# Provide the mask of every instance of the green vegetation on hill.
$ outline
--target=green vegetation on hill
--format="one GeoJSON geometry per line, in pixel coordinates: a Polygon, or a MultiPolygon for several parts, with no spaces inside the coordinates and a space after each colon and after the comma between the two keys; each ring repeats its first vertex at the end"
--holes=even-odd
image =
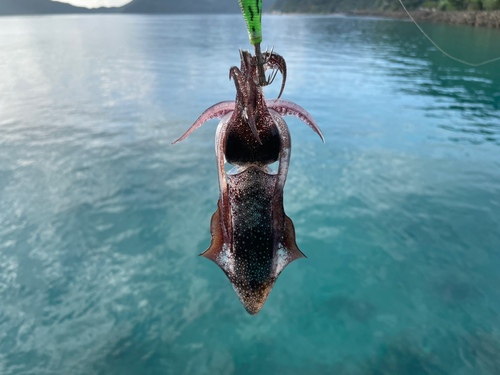
{"type": "MultiPolygon", "coordinates": [[[[280,11],[286,13],[328,13],[352,11],[366,9],[393,10],[391,11],[403,10],[398,0],[276,0],[270,9],[280,11]]],[[[500,9],[500,0],[403,0],[406,7],[411,10],[421,8],[432,8],[440,10],[493,10],[500,9]]]]}
{"type": "MultiPolygon", "coordinates": [[[[500,9],[500,0],[402,0],[408,9],[425,8],[432,8],[440,10],[495,10],[500,9]]],[[[377,0],[377,8],[384,10],[400,10],[401,6],[398,0],[377,0]]]]}

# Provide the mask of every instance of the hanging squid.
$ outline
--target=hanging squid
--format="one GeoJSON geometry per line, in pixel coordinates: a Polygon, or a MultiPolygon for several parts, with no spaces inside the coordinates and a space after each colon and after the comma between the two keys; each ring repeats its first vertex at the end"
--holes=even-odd
{"type": "Polygon", "coordinates": [[[183,140],[206,121],[216,118],[221,119],[217,129],[215,144],[220,193],[217,210],[211,220],[211,232],[212,238],[210,247],[200,255],[212,260],[225,272],[245,309],[252,315],[257,314],[265,303],[279,275],[290,262],[306,256],[296,246],[294,226],[291,219],[285,215],[283,205],[283,191],[290,161],[291,141],[288,128],[282,116],[295,116],[312,128],[324,140],[322,132],[310,114],[295,103],[280,99],[286,80],[286,63],[282,56],[272,52],[264,52],[265,69],[279,70],[284,78],[278,99],[266,100],[259,84],[256,58],[249,52],[241,51],[241,68],[234,67],[230,69],[229,78],[234,80],[237,92],[235,101],[225,101],[208,108],[176,143],[183,140]],[[278,172],[272,171],[268,166],[279,160],[278,172]],[[225,173],[225,161],[236,167],[225,173]]]}

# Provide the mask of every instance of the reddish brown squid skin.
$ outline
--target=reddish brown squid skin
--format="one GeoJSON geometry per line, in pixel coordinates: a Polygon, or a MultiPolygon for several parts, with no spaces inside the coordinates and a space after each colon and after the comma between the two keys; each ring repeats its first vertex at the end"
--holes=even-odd
{"type": "MultiPolygon", "coordinates": [[[[241,68],[234,67],[230,68],[230,78],[234,80],[237,92],[235,102],[221,102],[206,110],[187,132],[174,143],[181,141],[206,121],[213,118],[222,118],[217,130],[215,147],[219,178],[220,193],[217,210],[211,220],[211,246],[201,255],[215,262],[226,274],[247,312],[254,315],[259,312],[267,299],[280,273],[291,262],[305,256],[296,246],[294,226],[291,220],[285,215],[283,205],[283,191],[290,161],[291,141],[288,128],[282,116],[291,115],[298,117],[308,125],[323,139],[321,131],[310,114],[294,103],[279,99],[266,101],[262,89],[258,84],[256,60],[249,52],[241,52],[241,68]],[[279,160],[278,172],[271,171],[267,166],[279,160]],[[236,167],[227,174],[224,167],[226,161],[236,167]]],[[[282,92],[286,78],[286,63],[282,57],[274,53],[263,56],[267,59],[266,69],[279,69],[283,76],[282,92]]]]}

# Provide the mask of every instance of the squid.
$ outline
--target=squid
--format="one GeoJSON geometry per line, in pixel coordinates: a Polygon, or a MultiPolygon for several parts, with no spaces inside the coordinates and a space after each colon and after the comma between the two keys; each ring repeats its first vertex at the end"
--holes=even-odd
{"type": "Polygon", "coordinates": [[[256,315],[264,305],[278,277],[285,267],[295,260],[305,257],[296,244],[294,224],[284,211],[283,202],[283,191],[290,163],[291,141],[289,129],[282,116],[295,116],[306,124],[324,140],[321,130],[311,115],[297,104],[280,98],[286,82],[286,64],[283,57],[271,51],[263,54],[266,70],[279,71],[283,77],[280,94],[277,99],[266,100],[259,80],[256,57],[249,52],[240,50],[241,67],[230,67],[229,79],[234,81],[236,88],[236,100],[220,102],[205,110],[190,128],[174,144],[185,139],[205,122],[216,118],[221,120],[216,130],[215,145],[219,187],[220,192],[217,211],[212,215],[210,227],[212,237],[210,247],[200,255],[216,263],[225,273],[248,314],[256,315]],[[225,162],[235,166],[230,172],[225,172],[225,162]],[[269,166],[278,161],[278,171],[273,171],[269,166]]]}

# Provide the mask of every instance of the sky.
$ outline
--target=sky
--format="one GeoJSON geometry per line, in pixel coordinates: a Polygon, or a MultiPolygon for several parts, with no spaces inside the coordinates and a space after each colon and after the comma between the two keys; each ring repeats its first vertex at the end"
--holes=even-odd
{"type": "Polygon", "coordinates": [[[96,8],[104,6],[107,7],[121,6],[126,4],[132,1],[133,0],[54,0],[52,1],[57,1],[71,4],[71,5],[90,8],[96,8]]]}

